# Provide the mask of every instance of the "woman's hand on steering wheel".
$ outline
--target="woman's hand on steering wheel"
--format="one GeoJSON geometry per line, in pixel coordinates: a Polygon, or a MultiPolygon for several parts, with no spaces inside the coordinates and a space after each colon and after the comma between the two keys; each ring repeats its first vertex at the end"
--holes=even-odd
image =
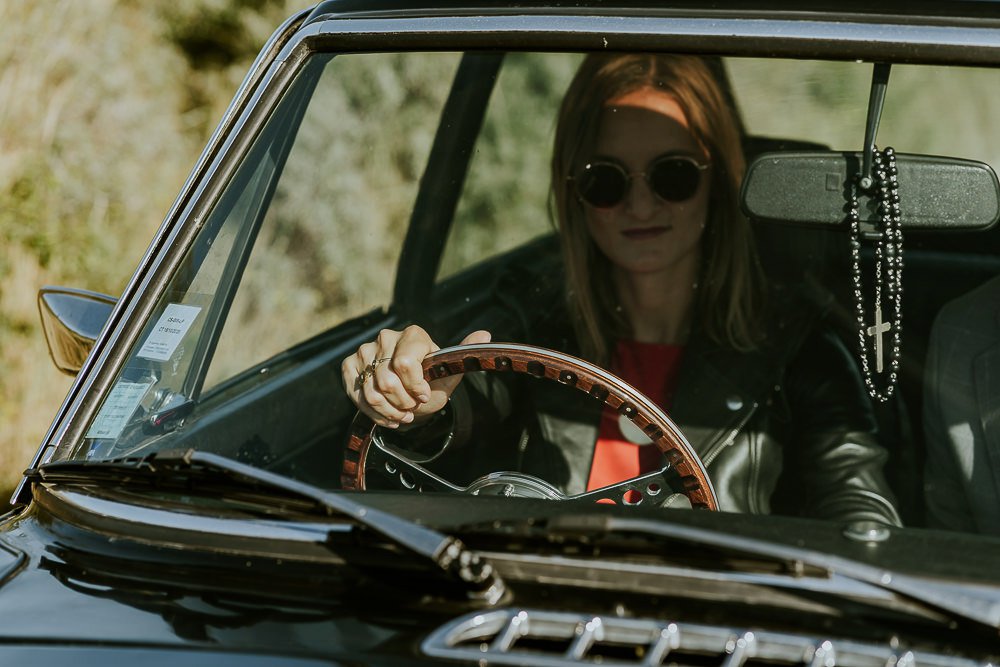
{"type": "MultiPolygon", "coordinates": [[[[342,362],[342,379],[345,391],[360,411],[380,426],[394,428],[432,414],[442,409],[461,380],[462,375],[454,375],[429,382],[424,379],[421,363],[427,355],[440,349],[424,329],[416,325],[412,325],[401,331],[383,329],[374,341],[361,345],[355,354],[348,357],[342,362]]],[[[479,330],[468,334],[459,344],[489,343],[491,339],[490,332],[479,330]]]]}

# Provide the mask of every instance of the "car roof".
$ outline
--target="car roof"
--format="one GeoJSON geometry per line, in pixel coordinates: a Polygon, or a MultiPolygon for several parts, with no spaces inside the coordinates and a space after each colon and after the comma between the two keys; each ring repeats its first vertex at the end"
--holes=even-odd
{"type": "Polygon", "coordinates": [[[337,48],[384,48],[389,37],[394,48],[409,50],[420,48],[548,49],[557,46],[565,50],[662,50],[737,55],[993,66],[1000,65],[1000,2],[980,0],[929,1],[885,0],[876,3],[853,0],[802,3],[785,0],[670,0],[650,3],[642,0],[597,0],[530,2],[472,0],[431,2],[424,0],[328,0],[315,6],[303,24],[318,27],[317,33],[354,34],[353,42],[338,42],[337,48]]]}
{"type": "Polygon", "coordinates": [[[646,1],[638,0],[597,0],[533,2],[475,0],[442,0],[434,2],[423,0],[327,0],[317,4],[309,19],[379,14],[384,16],[393,14],[410,16],[491,14],[504,15],[558,14],[577,15],[606,13],[612,15],[714,14],[748,18],[799,18],[805,20],[854,20],[896,23],[938,23],[958,25],[975,18],[977,27],[984,27],[980,22],[984,19],[994,19],[1000,25],[1000,0],[881,0],[876,3],[864,0],[811,0],[807,3],[797,0],[669,0],[646,1]]]}

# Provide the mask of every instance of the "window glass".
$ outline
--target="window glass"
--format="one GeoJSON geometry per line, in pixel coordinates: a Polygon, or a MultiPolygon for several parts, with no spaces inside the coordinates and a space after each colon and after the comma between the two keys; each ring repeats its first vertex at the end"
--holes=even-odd
{"type": "MultiPolygon", "coordinates": [[[[336,489],[362,454],[345,446],[357,408],[349,396],[368,377],[360,368],[343,386],[339,365],[385,328],[423,324],[442,347],[481,327],[502,340],[539,345],[589,359],[632,382],[667,410],[724,492],[725,509],[840,519],[857,501],[881,521],[927,526],[925,483],[932,446],[923,429],[933,414],[924,397],[948,384],[932,374],[934,320],[943,307],[1000,272],[998,232],[905,232],[903,273],[890,276],[874,234],[852,247],[842,175],[821,173],[800,197],[781,199],[793,178],[777,179],[770,195],[786,204],[786,219],[748,219],[731,165],[758,138],[828,147],[830,157],[861,149],[872,70],[871,64],[737,59],[687,61],[700,85],[725,88],[702,97],[715,101],[731,93],[739,120],[721,103],[701,110],[730,131],[710,156],[669,104],[646,89],[626,103],[604,104],[561,116],[584,164],[563,165],[562,207],[574,235],[559,253],[551,199],[552,152],[559,106],[584,56],[577,54],[360,54],[315,58],[288,91],[224,186],[84,439],[83,452],[93,458],[140,454],[160,447],[202,449],[336,489]],[[889,402],[871,400],[864,374],[883,388],[890,373],[876,368],[879,359],[896,373],[897,391],[889,402]],[[417,273],[398,282],[423,300],[416,304],[392,304],[400,264],[417,273]],[[755,495],[724,488],[751,461],[755,495]],[[827,203],[834,221],[811,223],[803,216],[815,200],[827,203]],[[495,82],[480,76],[501,63],[495,82]],[[893,355],[897,332],[901,342],[898,367],[893,355]],[[901,284],[900,309],[890,299],[901,284]]],[[[566,496],[595,490],[588,475],[600,465],[596,443],[569,385],[549,393],[535,377],[488,379],[471,371],[451,411],[386,435],[385,442],[418,454],[430,472],[463,489],[503,469],[538,477],[566,496]]],[[[990,70],[900,66],[892,70],[878,141],[901,152],[1000,162],[1000,140],[989,131],[996,77],[990,70]],[[972,102],[949,105],[944,97],[972,102]]],[[[417,484],[388,459],[373,467],[364,489],[403,491],[417,484]]],[[[641,438],[620,421],[621,414],[591,415],[606,439],[641,447],[641,438]]],[[[934,215],[944,226],[952,217],[930,197],[902,197],[903,216],[934,215]]],[[[627,470],[663,464],[660,450],[648,449],[627,470]]],[[[969,189],[967,195],[989,201],[992,193],[969,189]]]]}
{"type": "MultiPolygon", "coordinates": [[[[866,114],[872,71],[871,63],[749,59],[726,59],[726,66],[748,133],[818,142],[837,150],[860,150],[863,143],[866,114]]],[[[901,152],[960,157],[1000,164],[1000,136],[993,130],[1000,107],[1000,73],[993,69],[932,66],[892,65],[877,141],[879,147],[892,146],[901,152]]]]}
{"type": "Polygon", "coordinates": [[[339,56],[325,69],[310,100],[273,197],[211,365],[207,382],[209,386],[347,319],[390,304],[395,277],[395,268],[419,183],[458,56],[447,54],[369,54],[339,56]]]}
{"type": "Polygon", "coordinates": [[[432,143],[458,56],[451,54],[373,54],[315,58],[306,66],[236,170],[146,328],[127,365],[86,434],[85,453],[89,457],[116,456],[141,451],[174,430],[217,385],[298,344],[366,313],[385,312],[391,302],[396,266],[422,170],[432,143]]]}
{"type": "Polygon", "coordinates": [[[858,150],[862,144],[872,66],[855,63],[758,59],[726,59],[725,66],[748,134],[815,142],[840,150],[858,150]]]}
{"type": "Polygon", "coordinates": [[[550,159],[556,118],[561,97],[581,57],[575,54],[508,54],[494,88],[482,129],[474,150],[465,186],[447,243],[438,276],[445,278],[484,259],[515,247],[553,229],[548,204],[550,181],[550,159]]]}

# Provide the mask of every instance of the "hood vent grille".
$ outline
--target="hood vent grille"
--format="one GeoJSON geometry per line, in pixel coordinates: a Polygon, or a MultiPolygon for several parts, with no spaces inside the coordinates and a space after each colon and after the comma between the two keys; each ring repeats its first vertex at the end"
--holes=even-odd
{"type": "Polygon", "coordinates": [[[505,609],[467,615],[450,622],[430,635],[423,644],[423,650],[428,656],[496,665],[532,665],[538,667],[561,667],[580,664],[685,667],[980,667],[990,664],[941,654],[855,641],[827,639],[763,631],[612,617],[598,617],[556,612],[505,609]]]}

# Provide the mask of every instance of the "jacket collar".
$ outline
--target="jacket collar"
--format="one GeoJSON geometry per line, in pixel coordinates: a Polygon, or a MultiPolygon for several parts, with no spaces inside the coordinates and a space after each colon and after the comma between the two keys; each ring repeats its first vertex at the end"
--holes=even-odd
{"type": "Polygon", "coordinates": [[[741,353],[721,348],[703,340],[692,342],[685,351],[678,378],[674,403],[670,410],[670,416],[678,425],[700,457],[707,463],[716,453],[733,440],[762,401],[766,400],[776,381],[773,360],[764,352],[741,353]]]}
{"type": "Polygon", "coordinates": [[[687,347],[678,378],[676,396],[670,414],[687,436],[691,444],[707,464],[719,450],[731,442],[761,403],[770,402],[775,391],[779,389],[785,366],[797,353],[807,333],[821,315],[828,302],[802,290],[773,285],[766,323],[766,333],[759,347],[752,351],[738,351],[715,344],[704,334],[696,331],[687,347]]]}

